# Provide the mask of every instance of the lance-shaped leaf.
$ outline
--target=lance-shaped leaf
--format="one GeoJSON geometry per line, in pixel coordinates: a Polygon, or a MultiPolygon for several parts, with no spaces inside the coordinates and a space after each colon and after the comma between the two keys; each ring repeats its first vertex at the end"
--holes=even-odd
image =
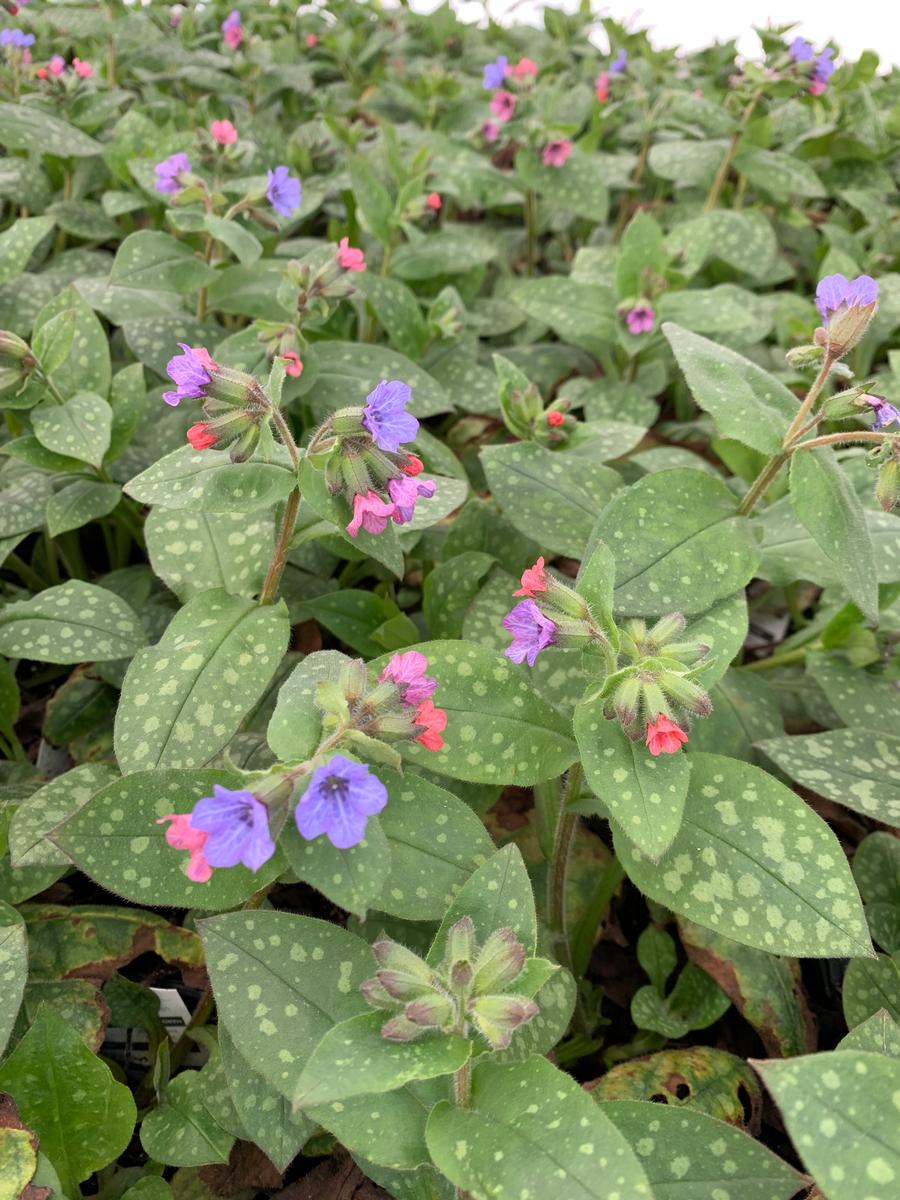
{"type": "Polygon", "coordinates": [[[286,461],[233,463],[228,451],[206,450],[199,452],[187,445],[164,456],[126,484],[124,489],[128,495],[141,503],[167,508],[199,510],[210,513],[248,513],[268,507],[287,496],[296,487],[296,476],[286,461]]]}
{"type": "Polygon", "coordinates": [[[157,507],[150,512],[144,526],[148,555],[154,572],[185,602],[196,593],[219,588],[236,595],[253,596],[260,592],[274,546],[275,536],[274,510],[259,510],[252,513],[212,513],[157,507]]]}
{"type": "Polygon", "coordinates": [[[875,1052],[900,1060],[900,1026],[885,1009],[881,1009],[859,1025],[853,1028],[838,1044],[836,1049],[858,1050],[875,1052]]]}
{"type": "Polygon", "coordinates": [[[104,662],[131,657],[145,645],[146,637],[137,617],[129,605],[109,590],[73,579],[64,584],[44,590],[30,600],[13,603],[0,610],[0,653],[10,657],[19,657],[53,663],[104,662]]]}
{"type": "Polygon", "coordinates": [[[22,998],[28,973],[28,960],[26,930],[24,921],[19,913],[9,905],[0,900],[0,1055],[2,1055],[13,1028],[22,998]]]}

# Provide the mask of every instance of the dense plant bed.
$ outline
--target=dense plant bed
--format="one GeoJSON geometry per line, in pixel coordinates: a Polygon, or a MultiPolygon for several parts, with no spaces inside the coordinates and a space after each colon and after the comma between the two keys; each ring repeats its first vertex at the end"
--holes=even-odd
{"type": "Polygon", "coordinates": [[[895,1200],[900,1191],[900,528],[893,510],[900,495],[900,81],[870,54],[853,63],[784,29],[763,31],[758,61],[739,61],[731,44],[680,57],[615,24],[547,11],[544,30],[464,27],[445,7],[426,17],[370,5],[94,5],[5,3],[0,83],[0,875],[0,1199],[207,1200],[212,1196],[426,1200],[895,1200]]]}

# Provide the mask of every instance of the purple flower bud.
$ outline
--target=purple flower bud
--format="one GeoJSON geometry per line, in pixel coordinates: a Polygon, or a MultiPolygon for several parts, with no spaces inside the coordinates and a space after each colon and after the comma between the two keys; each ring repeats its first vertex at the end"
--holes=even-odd
{"type": "Polygon", "coordinates": [[[174,194],[180,191],[183,186],[182,176],[189,174],[192,169],[187,155],[183,151],[172,155],[155,166],[156,182],[156,191],[165,194],[174,194]]]}
{"type": "Polygon", "coordinates": [[[400,1042],[410,1042],[423,1035],[426,1031],[424,1026],[417,1025],[401,1014],[392,1018],[381,1027],[381,1034],[384,1039],[400,1042]]]}
{"type": "Polygon", "coordinates": [[[835,70],[835,66],[831,61],[834,51],[830,48],[826,48],[817,58],[813,74],[813,80],[823,91],[828,80],[835,70]]]}
{"type": "Polygon", "coordinates": [[[900,411],[893,405],[881,398],[870,394],[865,394],[860,397],[871,409],[875,414],[875,419],[871,428],[879,430],[894,422],[900,424],[900,411]]]}
{"type": "Polygon", "coordinates": [[[417,501],[419,497],[431,498],[434,494],[436,487],[435,482],[428,480],[422,480],[404,476],[403,478],[388,480],[388,491],[395,507],[392,516],[392,520],[399,525],[409,522],[412,518],[417,501]]]}
{"type": "Polygon", "coordinates": [[[410,442],[417,436],[419,421],[405,410],[411,398],[411,388],[400,380],[382,380],[368,396],[363,412],[362,422],[379,448],[384,451],[396,453],[402,442],[410,442]]]}
{"type": "Polygon", "coordinates": [[[616,57],[612,62],[609,69],[612,74],[617,75],[622,73],[626,70],[628,61],[628,55],[626,50],[622,47],[619,51],[616,57]]]}
{"type": "Polygon", "coordinates": [[[524,945],[518,942],[512,929],[501,929],[490,935],[484,944],[475,964],[475,990],[480,993],[491,993],[499,991],[518,978],[524,967],[526,954],[524,945]]]}
{"type": "Polygon", "coordinates": [[[527,599],[518,604],[503,618],[503,625],[513,637],[513,641],[504,654],[513,662],[520,663],[527,660],[529,666],[533,666],[540,651],[552,644],[556,630],[554,622],[545,617],[533,600],[527,599]]]}
{"type": "Polygon", "coordinates": [[[440,1028],[453,1020],[455,1015],[453,1005],[448,998],[432,992],[430,995],[419,997],[406,1005],[403,1015],[410,1021],[417,1025],[427,1028],[440,1028]]]}
{"type": "Polygon", "coordinates": [[[290,217],[301,204],[302,190],[300,180],[290,175],[288,166],[280,165],[274,169],[267,172],[268,184],[266,195],[272,206],[278,214],[284,217],[290,217]]]}
{"type": "Polygon", "coordinates": [[[170,359],[167,365],[167,372],[176,385],[176,390],[163,392],[163,401],[172,406],[177,406],[182,399],[196,399],[204,397],[204,388],[210,384],[215,365],[208,352],[204,347],[190,347],[184,343],[178,343],[183,353],[170,359]]]}
{"type": "Polygon", "coordinates": [[[470,1003],[469,1009],[474,1022],[479,1031],[494,1049],[504,1049],[508,1047],[515,1029],[533,1019],[539,1012],[538,1006],[529,998],[516,995],[482,995],[470,1003]]]}
{"type": "Polygon", "coordinates": [[[352,761],[340,755],[334,755],[330,761],[313,772],[307,790],[298,803],[295,812],[295,821],[301,836],[310,841],[324,833],[335,848],[348,849],[363,840],[369,816],[381,811],[387,803],[387,790],[378,777],[372,774],[367,765],[352,761]]]}
{"type": "Polygon", "coordinates": [[[209,835],[204,847],[204,856],[212,867],[227,867],[242,863],[255,872],[275,853],[275,845],[270,835],[267,808],[251,792],[230,790],[214,784],[213,797],[203,798],[197,803],[190,817],[190,826],[209,835]]]}
{"type": "Polygon", "coordinates": [[[495,61],[485,65],[483,75],[483,87],[486,91],[502,87],[507,72],[508,62],[506,56],[500,55],[495,61]]]}
{"type": "Polygon", "coordinates": [[[824,338],[833,357],[841,357],[860,341],[877,309],[878,283],[868,275],[862,275],[850,281],[842,273],[824,277],[818,284],[816,292],[816,302],[825,326],[825,330],[816,330],[816,340],[818,344],[824,338]]]}

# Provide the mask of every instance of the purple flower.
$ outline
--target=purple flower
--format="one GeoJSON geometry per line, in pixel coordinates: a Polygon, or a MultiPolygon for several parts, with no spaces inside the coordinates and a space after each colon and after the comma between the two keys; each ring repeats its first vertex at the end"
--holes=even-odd
{"type": "Polygon", "coordinates": [[[190,826],[209,835],[203,848],[204,858],[212,867],[227,867],[242,863],[255,872],[275,853],[275,845],[270,834],[268,822],[268,808],[249,791],[232,791],[219,785],[213,785],[213,797],[203,798],[196,804],[190,817],[190,826]]]}
{"type": "Polygon", "coordinates": [[[842,274],[834,274],[823,278],[819,283],[816,290],[816,303],[823,320],[827,324],[832,314],[842,308],[865,307],[877,303],[878,283],[868,275],[862,275],[850,281],[842,274]]]}
{"type": "Polygon", "coordinates": [[[864,394],[860,399],[866,402],[875,414],[875,419],[871,428],[879,430],[894,422],[900,424],[900,410],[882,398],[869,394],[864,394]]]}
{"type": "Polygon", "coordinates": [[[556,630],[554,622],[545,617],[533,600],[527,599],[516,605],[503,619],[503,625],[513,637],[513,641],[504,654],[513,662],[520,663],[527,659],[528,665],[533,666],[540,651],[552,644],[556,630]]]}
{"type": "Polygon", "coordinates": [[[506,75],[508,64],[507,58],[501,54],[495,61],[488,64],[484,67],[483,82],[483,88],[487,90],[492,90],[501,87],[504,81],[506,75]]]}
{"type": "Polygon", "coordinates": [[[243,32],[241,24],[241,19],[239,11],[235,9],[230,12],[228,16],[223,22],[221,26],[221,30],[226,43],[231,49],[236,50],[240,45],[243,39],[243,32]]]}
{"type": "Polygon", "coordinates": [[[289,217],[300,206],[302,192],[300,180],[290,175],[288,166],[280,165],[273,170],[268,171],[268,186],[266,195],[272,206],[278,214],[284,217],[289,217]]]}
{"type": "Polygon", "coordinates": [[[35,43],[35,36],[32,34],[26,34],[18,28],[5,28],[0,33],[0,45],[5,46],[13,46],[22,49],[28,48],[35,43]]]}
{"type": "Polygon", "coordinates": [[[406,476],[402,478],[388,480],[388,491],[395,507],[392,519],[396,524],[401,525],[409,522],[412,518],[417,501],[419,497],[429,498],[434,495],[436,486],[432,480],[420,480],[406,476]]]}
{"type": "Polygon", "coordinates": [[[813,56],[813,47],[807,40],[800,36],[797,36],[788,47],[792,60],[797,63],[809,61],[813,56]]]}
{"type": "Polygon", "coordinates": [[[210,371],[214,369],[213,361],[204,347],[192,348],[183,343],[178,343],[183,353],[170,359],[167,365],[167,372],[176,385],[176,390],[163,393],[163,401],[172,406],[177,406],[182,399],[198,399],[204,396],[203,388],[211,383],[210,371]]]}
{"type": "Polygon", "coordinates": [[[826,48],[817,58],[813,74],[814,82],[824,89],[825,85],[835,69],[834,64],[830,61],[834,51],[830,48],[826,48]]]}
{"type": "Polygon", "coordinates": [[[416,437],[419,426],[417,419],[405,410],[411,398],[411,388],[400,380],[382,380],[368,396],[363,412],[362,423],[382,451],[396,453],[401,443],[411,441],[416,437]]]}
{"type": "Polygon", "coordinates": [[[338,753],[326,764],[313,771],[308,788],[298,803],[295,812],[295,820],[301,836],[310,841],[324,833],[337,849],[346,849],[358,844],[364,838],[368,817],[381,811],[387,803],[387,790],[378,777],[370,773],[367,765],[349,760],[338,753]]]}
{"type": "Polygon", "coordinates": [[[655,311],[649,304],[639,303],[629,310],[626,315],[626,321],[629,331],[635,336],[652,330],[655,319],[655,311]]]}
{"type": "Polygon", "coordinates": [[[610,65],[609,71],[613,74],[621,74],[626,70],[628,59],[627,51],[623,48],[619,50],[616,57],[610,65]]]}
{"type": "Polygon", "coordinates": [[[427,658],[418,651],[411,650],[398,654],[394,654],[379,678],[381,682],[389,681],[397,684],[403,703],[416,708],[422,701],[430,698],[438,686],[437,680],[424,674],[428,666],[427,658]]]}
{"type": "Polygon", "coordinates": [[[182,186],[181,176],[190,173],[191,167],[187,156],[183,151],[172,155],[155,166],[156,182],[156,190],[161,193],[168,194],[178,193],[182,186]]]}

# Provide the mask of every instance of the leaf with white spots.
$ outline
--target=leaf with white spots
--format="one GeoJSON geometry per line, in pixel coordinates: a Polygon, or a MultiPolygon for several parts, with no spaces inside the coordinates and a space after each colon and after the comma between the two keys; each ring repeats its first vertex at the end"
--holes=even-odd
{"type": "Polygon", "coordinates": [[[251,513],[284,499],[296,487],[296,476],[286,461],[232,463],[229,452],[212,450],[196,451],[191,446],[182,446],[160,459],[125,485],[125,492],[140,503],[175,509],[187,509],[217,514],[251,513]]]}
{"type": "MultiPolygon", "coordinates": [[[[602,224],[606,221],[609,205],[609,187],[615,183],[609,168],[612,156],[603,156],[597,153],[584,153],[576,146],[562,168],[544,164],[534,148],[523,144],[516,155],[516,170],[521,180],[549,202],[553,208],[576,214],[602,224]]],[[[505,173],[499,179],[505,183],[505,173]]]]}
{"type": "Polygon", "coordinates": [[[473,1071],[471,1108],[457,1108],[446,1101],[437,1105],[429,1118],[426,1135],[433,1160],[460,1190],[468,1191],[473,1200],[487,1200],[499,1196],[577,1200],[650,1200],[651,1192],[640,1161],[614,1124],[569,1075],[563,1073],[542,1057],[521,1064],[501,1066],[483,1060],[473,1071]]]}
{"type": "Polygon", "coordinates": [[[0,652],[8,657],[55,663],[104,662],[131,657],[145,645],[146,638],[137,616],[125,602],[106,589],[75,579],[64,584],[44,590],[30,600],[17,602],[0,609],[0,652]]]}
{"type": "Polygon", "coordinates": [[[806,669],[816,684],[822,689],[830,705],[847,726],[862,726],[868,731],[877,723],[879,728],[896,728],[900,722],[900,681],[874,671],[862,670],[854,666],[840,653],[817,653],[809,653],[806,659],[806,669]]]}
{"type": "Polygon", "coordinates": [[[741,150],[734,162],[735,169],[749,180],[752,186],[769,193],[778,201],[788,201],[792,196],[805,197],[820,197],[826,195],[826,190],[820,178],[809,164],[798,156],[782,151],[773,151],[758,147],[748,147],[741,150]]]}
{"type": "Polygon", "coordinates": [[[149,513],[144,528],[148,555],[155,574],[184,602],[197,593],[220,587],[231,594],[249,597],[259,594],[274,547],[275,535],[274,511],[270,509],[249,513],[211,513],[159,507],[149,513]]]}
{"type": "Polygon", "coordinates": [[[543,326],[549,325],[562,341],[593,353],[602,353],[616,338],[615,296],[612,290],[576,279],[555,275],[549,275],[520,283],[511,294],[511,299],[525,313],[543,326]]]}
{"type": "Polygon", "coordinates": [[[50,450],[99,468],[110,443],[112,409],[102,397],[92,392],[84,391],[77,393],[62,405],[52,402],[43,404],[32,410],[31,419],[35,435],[40,443],[50,450]]]}
{"type": "Polygon", "coordinates": [[[759,1142],[735,1127],[701,1112],[642,1101],[621,1100],[602,1103],[600,1109],[616,1126],[636,1152],[650,1182],[654,1200],[755,1200],[791,1200],[802,1187],[804,1180],[798,1172],[759,1142]]]}
{"type": "Polygon", "coordinates": [[[753,1063],[780,1108],[786,1128],[803,1162],[829,1200],[896,1200],[900,1178],[900,1142],[896,1136],[900,1117],[900,1061],[865,1051],[842,1050],[779,1061],[753,1063]]]}
{"type": "Polygon", "coordinates": [[[359,843],[347,849],[336,848],[324,834],[310,840],[303,838],[290,817],[280,839],[280,844],[290,867],[300,879],[318,890],[334,904],[346,911],[363,916],[381,894],[391,866],[391,851],[378,817],[370,816],[367,822],[365,836],[359,843]]]}
{"type": "Polygon", "coordinates": [[[240,778],[224,771],[188,771],[168,770],[132,774],[102,789],[52,832],[52,840],[84,873],[109,890],[138,904],[216,910],[237,906],[275,878],[285,867],[280,851],[255,874],[242,865],[214,871],[208,883],[194,883],[186,877],[187,852],[172,849],[164,839],[168,823],[156,824],[159,819],[172,813],[189,813],[200,798],[212,795],[215,784],[233,788],[242,786],[240,778]]]}
{"type": "Polygon", "coordinates": [[[28,959],[26,929],[24,921],[19,913],[9,905],[0,900],[0,1057],[5,1049],[20,1007],[28,974],[28,959]]]}
{"type": "Polygon", "coordinates": [[[859,1025],[853,1028],[838,1044],[836,1049],[869,1051],[884,1054],[900,1061],[900,1026],[886,1009],[881,1009],[859,1025]]]}
{"type": "Polygon", "coordinates": [[[69,346],[68,353],[49,374],[59,393],[67,399],[83,391],[106,397],[110,387],[111,375],[109,344],[106,331],[95,313],[72,286],[57,293],[40,311],[35,318],[33,333],[35,337],[54,318],[61,314],[71,313],[75,331],[70,335],[66,321],[65,344],[69,346]]]}
{"type": "Polygon", "coordinates": [[[3,102],[0,106],[0,124],[3,130],[3,145],[9,149],[23,149],[38,155],[51,155],[65,160],[71,157],[92,157],[100,154],[103,148],[99,143],[73,125],[32,104],[24,104],[3,102]]]}
{"type": "MultiPolygon", "coordinates": [[[[470,782],[528,785],[559,775],[570,766],[578,753],[567,721],[538,694],[528,681],[504,656],[468,641],[439,640],[421,643],[415,648],[429,660],[429,674],[439,681],[433,699],[436,706],[446,711],[448,720],[441,751],[428,751],[413,741],[396,744],[404,757],[434,773],[470,782]]],[[[373,670],[380,671],[388,661],[383,657],[372,664],[373,670]]]]}
{"type": "MultiPolygon", "coordinates": [[[[434,1104],[449,1097],[453,1086],[448,1076],[437,1076],[431,1079],[413,1081],[401,1088],[380,1094],[352,1097],[310,1109],[310,1115],[333,1134],[351,1152],[383,1167],[408,1172],[416,1168],[419,1175],[424,1164],[431,1164],[425,1139],[426,1122],[434,1104]]],[[[436,1200],[430,1192],[418,1200],[436,1200]]]]}
{"type": "Polygon", "coordinates": [[[109,278],[110,284],[121,287],[154,291],[188,293],[208,284],[215,278],[215,271],[185,243],[164,232],[142,229],[125,237],[118,248],[109,278]]]}
{"type": "Polygon", "coordinates": [[[797,783],[862,815],[890,825],[900,826],[900,738],[871,729],[851,728],[810,735],[781,737],[758,742],[759,748],[797,783]]]}
{"type": "Polygon", "coordinates": [[[11,858],[14,867],[45,866],[68,867],[71,860],[48,837],[49,833],[85,805],[98,792],[116,779],[116,771],[102,763],[86,763],[62,774],[34,792],[17,807],[10,823],[8,839],[11,858]]]}
{"type": "Polygon", "coordinates": [[[631,615],[656,616],[676,610],[687,614],[703,612],[744,586],[753,575],[759,556],[749,521],[737,515],[737,500],[724,483],[699,471],[679,467],[647,476],[613,498],[599,516],[597,528],[616,557],[615,610],[631,615]]]}
{"type": "Polygon", "coordinates": [[[874,832],[863,839],[853,855],[852,870],[864,903],[866,915],[874,940],[889,953],[900,950],[900,839],[885,832],[874,832]]]}
{"type": "Polygon", "coordinates": [[[54,222],[49,216],[19,218],[0,235],[0,284],[4,284],[16,278],[25,268],[34,250],[53,228],[54,222]]]}
{"type": "Polygon", "coordinates": [[[745,289],[729,283],[705,289],[674,289],[663,293],[658,302],[659,318],[666,324],[674,322],[698,334],[708,334],[728,342],[750,346],[764,339],[771,331],[773,323],[772,307],[765,299],[745,289]]]}
{"type": "Polygon", "coordinates": [[[316,690],[321,681],[337,681],[351,660],[339,651],[317,651],[308,656],[294,668],[279,690],[276,705],[267,730],[268,742],[274,754],[284,762],[304,761],[312,756],[322,739],[322,711],[316,703],[316,690]]]}
{"type": "Polygon", "coordinates": [[[843,979],[842,992],[842,1002],[845,1020],[850,1029],[882,1010],[886,1010],[894,1020],[900,1022],[900,950],[892,955],[879,954],[877,958],[853,961],[849,963],[843,979]]]}
{"type": "Polygon", "coordinates": [[[53,538],[110,514],[117,506],[121,497],[120,485],[87,479],[79,479],[67,484],[49,499],[46,510],[47,532],[53,538]]]}
{"type": "Polygon", "coordinates": [[[873,953],[859,896],[841,846],[827,824],[796,794],[757,767],[715,754],[691,754],[691,779],[682,825],[674,842],[656,864],[630,844],[620,828],[615,830],[616,851],[629,877],[649,897],[697,923],[747,945],[792,957],[871,957],[873,953]]]}
{"type": "Polygon", "coordinates": [[[200,928],[219,1016],[238,1049],[280,1094],[292,1098],[299,1073],[315,1046],[336,1023],[371,1011],[358,990],[361,983],[373,975],[375,964],[370,948],[362,939],[340,927],[324,921],[283,912],[265,911],[230,913],[203,921],[200,928]]]}
{"type": "Polygon", "coordinates": [[[446,914],[429,950],[428,961],[436,965],[443,959],[449,930],[464,915],[473,921],[476,942],[483,942],[498,929],[511,928],[530,956],[536,947],[537,928],[533,892],[521,853],[515,843],[511,843],[495,852],[489,860],[475,872],[459,892],[446,914]]]}
{"type": "Polygon", "coordinates": [[[682,751],[653,758],[643,741],[631,742],[617,721],[603,719],[603,702],[589,701],[575,706],[574,727],[588,784],[631,842],[652,860],[657,860],[671,844],[680,828],[690,781],[691,761],[682,751]]]}
{"type": "Polygon", "coordinates": [[[143,1119],[140,1136],[142,1147],[152,1160],[180,1167],[190,1167],[227,1162],[235,1137],[218,1124],[204,1102],[205,1082],[201,1071],[184,1071],[171,1080],[165,1090],[160,1105],[149,1112],[143,1119]]]}
{"type": "Polygon", "coordinates": [[[201,768],[229,743],[243,720],[264,694],[287,648],[289,624],[285,603],[262,607],[218,589],[196,595],[175,615],[158,643],[137,655],[126,673],[115,725],[115,751],[123,774],[156,767],[201,768]]]}
{"type": "Polygon", "coordinates": [[[338,537],[353,548],[353,558],[361,552],[373,558],[399,577],[403,574],[404,558],[398,540],[398,527],[390,521],[382,533],[372,534],[361,528],[354,539],[345,531],[352,514],[351,506],[344,498],[331,495],[325,482],[324,473],[308,458],[303,458],[300,470],[300,486],[304,505],[333,526],[338,537]]]}
{"type": "Polygon", "coordinates": [[[690,277],[696,274],[710,258],[718,259],[747,274],[763,278],[770,272],[778,252],[778,243],[771,223],[763,213],[758,211],[732,211],[719,209],[676,224],[667,236],[667,247],[675,259],[680,274],[690,277]]]}
{"type": "Polygon", "coordinates": [[[386,1018],[385,1012],[370,1012],[338,1023],[318,1043],[304,1066],[293,1092],[294,1103],[305,1110],[363,1095],[380,1094],[398,1089],[413,1081],[424,1080],[453,1074],[463,1066],[472,1054],[471,1039],[438,1031],[427,1031],[423,1037],[411,1042],[394,1042],[382,1036],[381,1030],[386,1018]]]}
{"type": "Polygon", "coordinates": [[[0,492],[0,538],[6,539],[14,535],[22,536],[41,527],[43,519],[43,510],[52,493],[51,480],[41,471],[23,471],[10,478],[5,476],[2,481],[4,486],[0,492]]]}
{"type": "Polygon", "coordinates": [[[599,514],[611,497],[621,486],[621,477],[611,468],[579,456],[555,452],[531,442],[520,442],[508,445],[487,447],[481,451],[481,459],[490,489],[502,508],[505,516],[521,533],[538,540],[540,544],[553,552],[579,558],[583,554],[599,514]]]}
{"type": "Polygon", "coordinates": [[[453,410],[452,400],[435,378],[404,355],[388,347],[335,340],[316,342],[315,354],[319,370],[310,397],[316,416],[322,419],[340,407],[365,404],[366,398],[382,379],[402,379],[412,388],[412,396],[408,409],[415,417],[424,418],[453,410]]]}

